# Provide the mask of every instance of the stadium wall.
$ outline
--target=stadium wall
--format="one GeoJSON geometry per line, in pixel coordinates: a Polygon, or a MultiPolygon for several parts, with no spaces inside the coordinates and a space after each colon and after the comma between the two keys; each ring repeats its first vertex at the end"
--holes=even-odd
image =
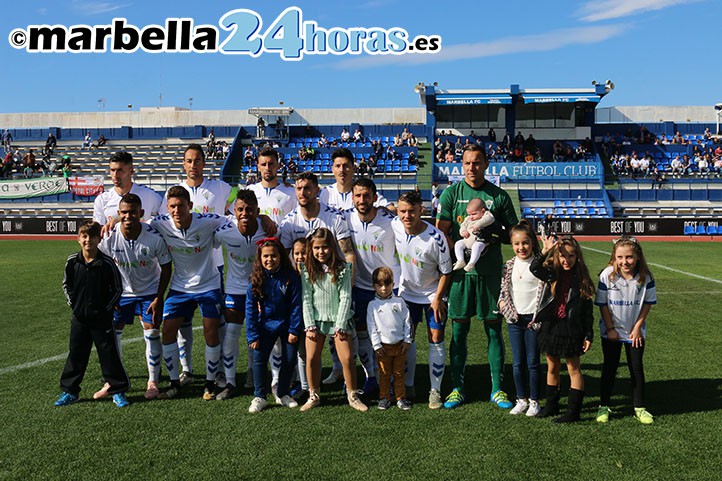
{"type": "Polygon", "coordinates": [[[672,122],[683,124],[686,123],[709,123],[713,124],[717,121],[716,112],[713,106],[616,106],[612,107],[597,107],[595,110],[595,124],[649,123],[672,122]]]}
{"type": "MultiPolygon", "coordinates": [[[[256,126],[257,118],[244,110],[191,110],[175,107],[143,107],[136,111],[127,111],[18,113],[0,114],[0,128],[25,129],[46,129],[53,127],[67,129],[118,129],[130,127],[137,128],[179,127],[249,125],[256,126]]],[[[295,109],[286,123],[290,126],[297,125],[338,125],[361,124],[368,125],[377,124],[425,124],[426,112],[424,108],[408,108],[368,109],[295,109]]]]}

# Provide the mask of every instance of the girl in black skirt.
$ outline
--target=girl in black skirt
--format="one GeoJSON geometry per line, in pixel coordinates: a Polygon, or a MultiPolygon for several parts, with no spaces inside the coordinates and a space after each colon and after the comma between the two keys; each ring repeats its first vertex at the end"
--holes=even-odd
{"type": "Polygon", "coordinates": [[[594,288],[588,269],[583,260],[581,248],[577,241],[570,236],[559,239],[550,236],[543,238],[543,250],[533,260],[530,267],[532,274],[546,283],[535,319],[541,323],[538,341],[540,351],[545,353],[548,367],[547,376],[547,402],[540,416],[545,417],[558,414],[561,358],[565,358],[571,382],[568,406],[566,414],[555,419],[556,423],[579,421],[584,393],[584,381],[580,366],[580,355],[588,351],[591,346],[593,334],[593,306],[594,288]]]}

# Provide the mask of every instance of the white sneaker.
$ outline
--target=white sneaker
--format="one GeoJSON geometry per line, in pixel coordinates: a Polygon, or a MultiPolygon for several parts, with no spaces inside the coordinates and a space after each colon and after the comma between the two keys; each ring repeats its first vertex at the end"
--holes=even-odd
{"type": "Polygon", "coordinates": [[[516,415],[520,414],[526,411],[529,406],[528,400],[524,399],[517,399],[516,404],[511,410],[509,414],[516,415]]]}
{"type": "Polygon", "coordinates": [[[260,397],[254,397],[248,410],[249,410],[250,413],[257,413],[262,411],[267,405],[267,401],[264,399],[260,397]]]}
{"type": "Polygon", "coordinates": [[[318,392],[311,390],[309,393],[309,397],[305,404],[301,407],[299,411],[304,412],[320,405],[321,402],[320,397],[318,392]]]}
{"type": "Polygon", "coordinates": [[[532,399],[529,403],[529,407],[526,413],[526,416],[531,417],[536,417],[541,411],[538,401],[532,399]]]}
{"type": "Polygon", "coordinates": [[[292,397],[288,395],[284,395],[284,396],[280,398],[276,397],[276,404],[277,404],[290,408],[294,408],[298,407],[298,403],[292,397]]]}
{"type": "Polygon", "coordinates": [[[463,269],[466,265],[466,264],[465,260],[461,259],[462,260],[457,260],[457,261],[453,266],[453,271],[463,269]]]}
{"type": "Polygon", "coordinates": [[[440,409],[443,405],[440,393],[437,389],[432,389],[429,394],[428,407],[431,409],[440,409]]]}
{"type": "Polygon", "coordinates": [[[470,264],[465,264],[467,265],[463,268],[466,272],[470,272],[474,270],[475,268],[475,264],[473,263],[468,263],[470,264]]]}
{"type": "Polygon", "coordinates": [[[327,378],[325,378],[322,382],[322,384],[327,385],[335,384],[336,383],[340,381],[343,377],[343,376],[342,372],[336,371],[338,370],[333,369],[327,378]]]}

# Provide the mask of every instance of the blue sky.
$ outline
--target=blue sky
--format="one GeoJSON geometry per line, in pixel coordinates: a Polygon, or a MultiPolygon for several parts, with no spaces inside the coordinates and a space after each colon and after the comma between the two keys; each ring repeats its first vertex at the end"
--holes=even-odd
{"type": "MultiPolygon", "coordinates": [[[[98,111],[98,98],[105,98],[105,110],[159,106],[161,92],[163,106],[189,107],[189,96],[194,110],[270,107],[283,103],[298,108],[417,107],[420,103],[412,87],[419,82],[438,82],[440,88],[504,88],[517,83],[523,88],[591,87],[591,81],[613,80],[617,88],[601,102],[600,107],[619,105],[712,105],[722,100],[722,65],[714,56],[719,40],[719,21],[722,17],[722,2],[711,0],[494,1],[414,2],[397,0],[317,1],[252,1],[29,0],[5,5],[0,21],[0,92],[0,113],[52,111],[98,111]],[[420,34],[442,36],[442,51],[434,55],[407,54],[398,56],[344,55],[305,56],[301,62],[284,61],[275,53],[263,53],[258,58],[242,55],[179,53],[150,54],[139,51],[131,54],[30,53],[10,47],[8,36],[12,30],[33,24],[86,25],[109,24],[114,17],[123,17],[136,27],[165,23],[166,18],[190,17],[198,24],[216,25],[227,11],[243,8],[257,12],[267,27],[287,6],[299,6],[305,21],[314,20],[322,27],[404,28],[412,38],[420,34]]],[[[221,30],[221,41],[229,34],[221,30]]]]}

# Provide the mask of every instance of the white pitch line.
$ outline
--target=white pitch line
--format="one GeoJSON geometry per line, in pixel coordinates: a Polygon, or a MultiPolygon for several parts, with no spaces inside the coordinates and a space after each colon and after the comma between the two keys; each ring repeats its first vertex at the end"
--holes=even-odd
{"type": "MultiPolygon", "coordinates": [[[[722,284],[722,280],[717,279],[703,276],[696,274],[672,268],[661,264],[653,263],[648,262],[649,265],[655,267],[660,268],[691,277],[700,279],[718,284],[722,284]]],[[[603,254],[610,255],[610,252],[597,249],[585,246],[583,248],[591,251],[603,254]]]]}
{"type": "MultiPolygon", "coordinates": [[[[11,373],[45,364],[51,362],[66,359],[68,355],[68,352],[58,355],[29,362],[23,364],[1,368],[0,371],[0,375],[11,373]]],[[[141,335],[141,337],[130,338],[121,340],[121,344],[128,344],[137,342],[144,339],[141,335]]],[[[202,329],[202,326],[197,326],[192,329],[197,330],[202,329]]]]}

